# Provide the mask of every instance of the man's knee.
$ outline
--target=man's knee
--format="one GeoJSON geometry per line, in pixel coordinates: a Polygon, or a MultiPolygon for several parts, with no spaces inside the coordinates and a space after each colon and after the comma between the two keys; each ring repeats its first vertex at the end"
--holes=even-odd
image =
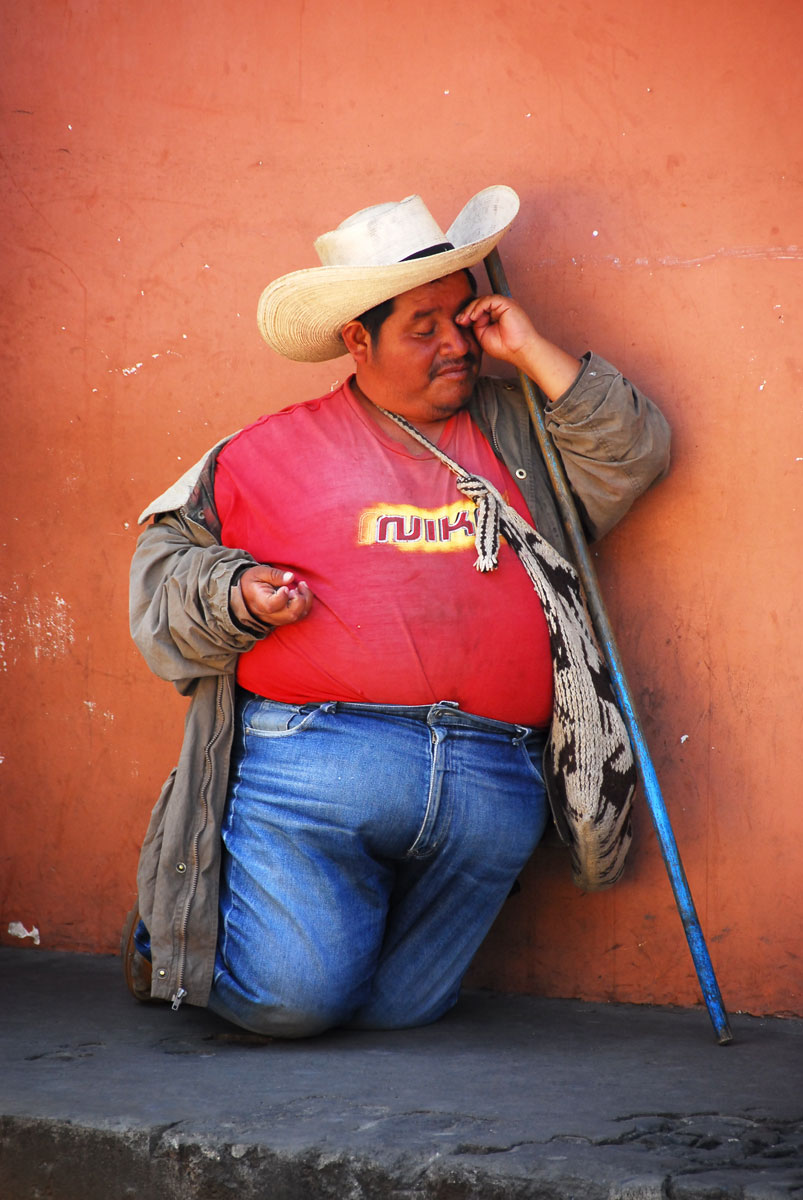
{"type": "Polygon", "coordinates": [[[253,987],[244,988],[229,977],[218,977],[210,997],[209,1006],[217,1014],[249,1031],[266,1036],[291,1039],[315,1036],[335,1027],[348,1023],[363,998],[349,989],[339,989],[335,986],[315,990],[308,987],[276,990],[267,988],[263,991],[253,987]]]}
{"type": "Polygon", "coordinates": [[[321,1004],[304,1008],[297,1008],[240,1000],[235,1006],[222,1002],[219,997],[212,994],[209,1006],[214,1013],[252,1033],[260,1033],[263,1037],[280,1038],[312,1038],[339,1025],[346,1025],[353,1010],[325,1006],[321,1004]]]}
{"type": "Polygon", "coordinates": [[[278,1038],[299,1039],[316,1036],[346,1021],[350,1014],[334,1009],[318,1006],[306,1009],[264,1005],[255,1002],[240,1006],[236,1012],[230,1011],[221,1012],[227,1019],[254,1033],[278,1038]]]}
{"type": "Polygon", "coordinates": [[[457,1003],[460,989],[455,989],[451,994],[434,1000],[428,999],[419,1004],[413,999],[401,997],[375,998],[369,1003],[356,1011],[348,1023],[350,1028],[364,1030],[395,1030],[415,1028],[436,1022],[457,1003]]]}

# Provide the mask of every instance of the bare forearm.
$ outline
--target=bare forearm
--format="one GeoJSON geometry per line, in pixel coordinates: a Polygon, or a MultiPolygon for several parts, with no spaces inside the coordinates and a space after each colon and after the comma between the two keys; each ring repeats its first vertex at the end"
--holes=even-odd
{"type": "Polygon", "coordinates": [[[582,365],[581,361],[535,332],[511,360],[514,366],[529,376],[550,400],[556,400],[569,390],[577,378],[582,365]]]}

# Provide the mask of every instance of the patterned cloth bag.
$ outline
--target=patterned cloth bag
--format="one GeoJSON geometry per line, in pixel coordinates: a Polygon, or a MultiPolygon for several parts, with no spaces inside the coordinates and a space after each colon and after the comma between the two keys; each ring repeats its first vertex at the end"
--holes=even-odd
{"type": "Polygon", "coordinates": [[[571,564],[523,519],[488,480],[467,472],[400,415],[378,409],[428,449],[457,475],[457,488],[476,504],[475,522],[476,568],[483,572],[496,569],[500,534],[504,536],[524,567],[541,602],[548,627],[553,665],[554,700],[552,721],[544,754],[544,779],[557,831],[570,850],[574,882],[583,890],[599,890],[615,883],[622,873],[631,838],[630,811],[637,780],[631,741],[616,701],[608,670],[594,637],[577,573],[571,564]]]}

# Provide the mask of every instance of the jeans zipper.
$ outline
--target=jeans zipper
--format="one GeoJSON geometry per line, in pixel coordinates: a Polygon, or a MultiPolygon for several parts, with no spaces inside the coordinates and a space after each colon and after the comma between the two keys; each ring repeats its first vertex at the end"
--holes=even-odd
{"type": "Polygon", "coordinates": [[[490,430],[492,447],[497,458],[504,464],[505,460],[498,442],[496,431],[496,426],[494,422],[490,420],[489,425],[490,430]]]}

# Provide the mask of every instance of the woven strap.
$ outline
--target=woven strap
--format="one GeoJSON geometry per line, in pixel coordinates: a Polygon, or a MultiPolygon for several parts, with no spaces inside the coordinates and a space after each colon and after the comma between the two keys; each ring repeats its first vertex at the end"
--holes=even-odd
{"type": "Polygon", "coordinates": [[[404,418],[380,407],[379,410],[430,451],[457,476],[457,489],[475,503],[475,544],[477,555],[474,565],[479,572],[489,572],[497,568],[501,532],[512,546],[536,589],[540,592],[540,573],[530,544],[533,538],[544,545],[549,545],[525,519],[506,502],[494,485],[482,476],[471,474],[404,418]]]}

